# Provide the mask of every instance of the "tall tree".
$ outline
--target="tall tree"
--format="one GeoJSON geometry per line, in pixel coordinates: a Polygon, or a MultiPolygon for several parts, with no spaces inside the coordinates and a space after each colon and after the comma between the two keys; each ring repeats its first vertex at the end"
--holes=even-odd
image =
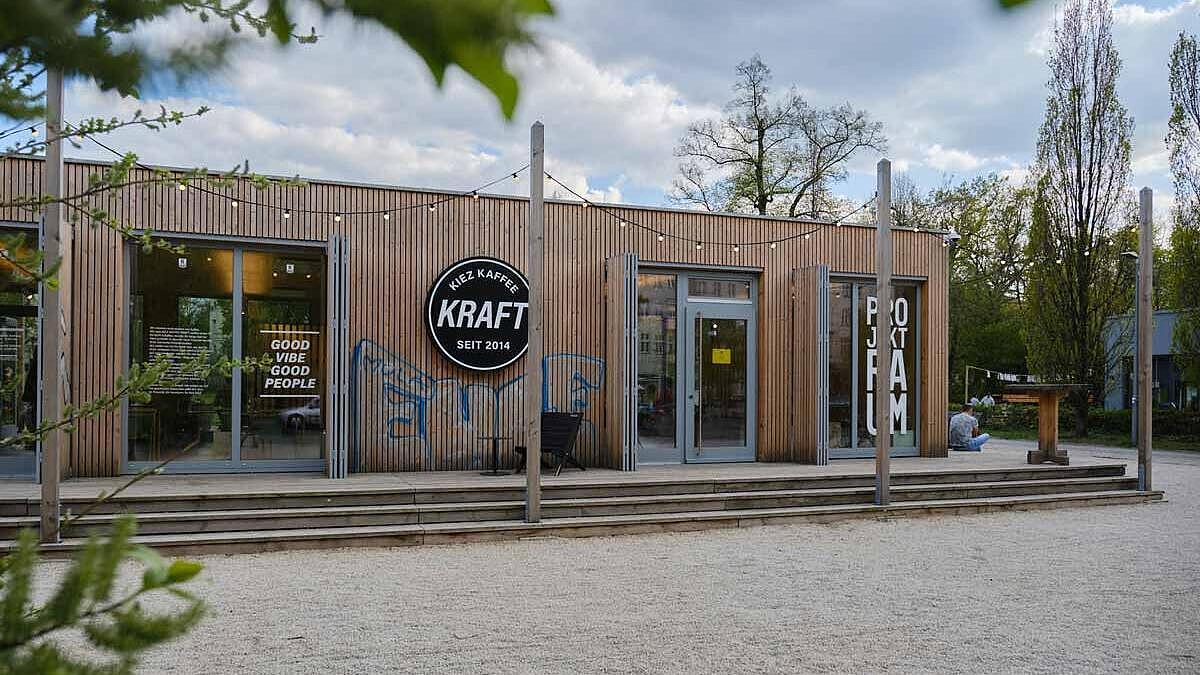
{"type": "MultiPolygon", "coordinates": [[[[1013,373],[1027,372],[1022,313],[1026,261],[1025,242],[1028,235],[1031,209],[1031,189],[1013,185],[1005,178],[993,173],[954,184],[948,183],[925,193],[905,174],[898,174],[894,182],[893,201],[896,223],[901,227],[920,226],[957,232],[959,239],[950,252],[950,282],[949,371],[952,396],[962,394],[964,370],[967,365],[1013,373]]],[[[973,389],[981,383],[971,382],[973,389]]]]}
{"type": "Polygon", "coordinates": [[[833,216],[838,203],[832,193],[831,186],[845,178],[847,162],[857,153],[867,150],[885,151],[886,143],[881,124],[848,103],[824,109],[812,108],[793,86],[777,101],[770,96],[771,71],[758,55],[738,65],[733,98],[726,104],[723,117],[691,123],[675,152],[681,159],[680,172],[670,196],[674,202],[701,206],[706,209],[785,215],[789,217],[826,218],[833,216]]]}
{"type": "Polygon", "coordinates": [[[1176,360],[1190,382],[1200,381],[1200,53],[1195,35],[1180,33],[1170,57],[1169,79],[1172,114],[1166,139],[1174,181],[1175,199],[1169,257],[1163,275],[1167,303],[1181,313],[1173,334],[1173,349],[1176,360]]]}
{"type": "Polygon", "coordinates": [[[1054,43],[1048,59],[1050,74],[1045,117],[1038,136],[1036,168],[1037,184],[1029,246],[1030,256],[1026,336],[1031,365],[1042,376],[1090,385],[1090,391],[1071,394],[1076,435],[1086,435],[1088,394],[1103,395],[1105,375],[1117,356],[1105,347],[1107,320],[1129,308],[1132,269],[1120,261],[1122,201],[1130,171],[1132,121],[1116,92],[1122,62],[1112,41],[1112,14],[1109,0],[1068,0],[1054,24],[1054,43]]]}

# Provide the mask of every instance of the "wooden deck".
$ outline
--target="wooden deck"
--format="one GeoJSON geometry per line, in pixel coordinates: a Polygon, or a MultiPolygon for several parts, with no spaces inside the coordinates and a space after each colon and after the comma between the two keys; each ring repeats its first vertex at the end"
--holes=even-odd
{"type": "MultiPolygon", "coordinates": [[[[128,488],[123,494],[132,497],[146,497],[180,495],[262,495],[302,494],[308,492],[366,492],[387,490],[470,489],[489,490],[522,488],[525,484],[525,475],[485,476],[476,471],[444,471],[365,474],[352,474],[346,479],[330,479],[318,474],[200,474],[151,476],[128,488]]],[[[789,463],[736,463],[645,466],[632,473],[606,469],[566,470],[559,477],[543,474],[543,486],[577,486],[623,485],[658,482],[813,477],[874,476],[874,460],[835,460],[824,466],[789,463]]],[[[990,448],[982,453],[951,452],[948,458],[892,458],[892,475],[1003,469],[1031,469],[1024,455],[1029,448],[1023,446],[990,448]]],[[[114,490],[128,480],[126,476],[67,480],[60,485],[63,500],[87,499],[114,490]]],[[[0,501],[40,498],[39,485],[26,481],[0,481],[0,501]]],[[[1080,466],[1120,463],[1129,463],[1078,456],[1072,458],[1072,465],[1080,466]]]]}

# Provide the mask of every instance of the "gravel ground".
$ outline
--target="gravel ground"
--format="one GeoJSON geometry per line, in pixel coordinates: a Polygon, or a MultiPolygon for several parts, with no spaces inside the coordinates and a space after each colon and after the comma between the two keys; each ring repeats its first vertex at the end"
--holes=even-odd
{"type": "MultiPolygon", "coordinates": [[[[147,657],[143,673],[608,672],[1200,672],[1200,454],[1156,452],[1156,486],[1167,491],[1168,502],[1159,504],[814,525],[793,525],[693,533],[388,549],[344,550],[205,557],[206,572],[195,586],[212,604],[212,615],[193,634],[147,657]]],[[[1130,458],[1129,450],[1071,448],[1071,453],[1130,458]]]]}

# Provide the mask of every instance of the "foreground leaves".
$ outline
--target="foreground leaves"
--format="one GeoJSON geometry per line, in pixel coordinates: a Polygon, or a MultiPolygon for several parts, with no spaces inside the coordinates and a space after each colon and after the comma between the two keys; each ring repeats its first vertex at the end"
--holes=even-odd
{"type": "Polygon", "coordinates": [[[204,617],[205,603],[177,586],[194,578],[202,570],[201,564],[181,559],[168,563],[152,549],[129,542],[136,528],[133,516],[118,517],[108,538],[90,537],[47,602],[39,607],[32,602],[34,573],[38,563],[36,534],[28,529],[19,534],[17,550],[3,561],[3,595],[0,599],[0,673],[132,673],[140,654],[186,633],[204,617]],[[120,565],[129,559],[143,565],[141,584],[121,594],[116,593],[120,565]],[[94,662],[80,655],[81,650],[64,651],[55,638],[71,631],[80,631],[99,658],[94,662]],[[151,593],[166,593],[175,599],[170,610],[148,611],[139,600],[151,593]]]}

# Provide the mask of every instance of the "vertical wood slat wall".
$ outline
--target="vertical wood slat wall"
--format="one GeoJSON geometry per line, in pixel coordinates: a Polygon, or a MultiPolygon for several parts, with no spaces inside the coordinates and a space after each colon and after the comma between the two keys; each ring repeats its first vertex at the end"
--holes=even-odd
{"type": "MultiPolygon", "coordinates": [[[[797,405],[786,356],[797,348],[791,317],[791,270],[826,263],[832,275],[873,273],[874,229],[851,225],[823,227],[809,239],[797,238],[771,248],[706,245],[697,251],[693,240],[732,241],[783,237],[807,231],[813,225],[795,221],[632,207],[613,208],[620,216],[684,238],[658,242],[654,233],[620,225],[602,211],[553,201],[546,205],[546,353],[604,359],[604,265],[608,257],[632,251],[643,265],[662,263],[745,267],[760,270],[758,456],[763,461],[781,461],[792,452],[791,414],[797,405]]],[[[440,270],[463,257],[488,254],[525,269],[524,234],[527,200],[501,197],[458,198],[430,211],[423,207],[397,212],[387,221],[376,215],[347,217],[337,224],[331,216],[296,213],[284,220],[280,211],[250,207],[231,209],[227,199],[168,187],[128,188],[120,198],[95,199],[135,227],[170,233],[324,242],[335,228],[351,237],[350,345],[368,340],[427,375],[437,397],[461,387],[469,393],[498,388],[519,375],[522,363],[488,374],[460,370],[438,355],[426,335],[422,314],[426,291],[440,270]]],[[[83,402],[109,390],[122,369],[123,342],[128,318],[122,241],[114,232],[85,223],[76,227],[72,365],[74,401],[83,402]]],[[[896,229],[894,236],[894,274],[922,278],[922,453],[929,456],[946,455],[945,409],[947,404],[947,257],[939,236],[896,229]]],[[[426,203],[445,194],[314,181],[303,187],[260,190],[239,183],[228,194],[296,209],[350,210],[397,208],[426,203]]],[[[81,425],[71,444],[71,473],[81,476],[115,475],[120,469],[120,415],[115,413],[81,425]]],[[[368,437],[360,470],[387,471],[413,467],[414,457],[405,442],[389,439],[385,397],[375,391],[379,406],[363,400],[351,414],[368,437]]],[[[591,434],[578,449],[585,464],[603,466],[610,462],[603,390],[590,392],[586,412],[591,434]]],[[[466,427],[447,431],[439,441],[447,450],[431,468],[471,468],[487,451],[477,433],[466,427]]],[[[0,164],[0,186],[6,195],[37,194],[41,188],[41,159],[10,159],[0,164]]],[[[78,191],[102,165],[73,161],[67,164],[67,192],[78,191]]],[[[11,209],[0,218],[13,221],[32,221],[30,214],[11,209]]]]}

